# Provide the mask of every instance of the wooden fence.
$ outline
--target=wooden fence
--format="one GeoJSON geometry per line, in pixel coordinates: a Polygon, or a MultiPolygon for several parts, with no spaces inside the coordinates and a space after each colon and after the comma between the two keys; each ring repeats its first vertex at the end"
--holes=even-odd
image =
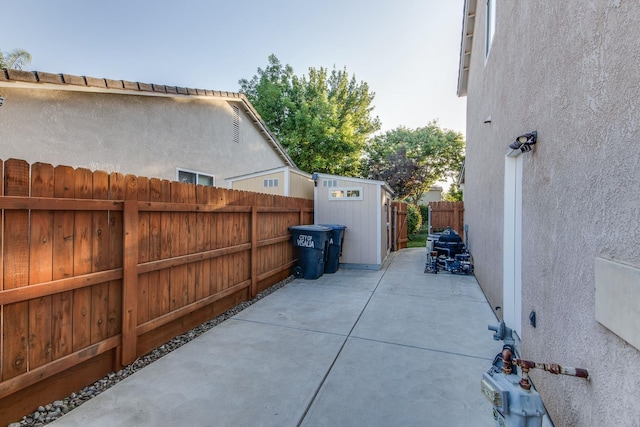
{"type": "Polygon", "coordinates": [[[133,361],[161,344],[236,305],[289,275],[296,260],[296,254],[290,242],[289,226],[313,223],[313,201],[201,186],[142,177],[37,163],[31,166],[21,160],[11,159],[0,163],[0,208],[2,212],[2,242],[0,256],[0,424],[7,424],[34,410],[38,405],[62,398],[133,361]]]}
{"type": "Polygon", "coordinates": [[[392,220],[393,227],[393,249],[394,251],[407,248],[408,236],[407,218],[408,212],[407,203],[398,201],[392,202],[393,214],[393,222],[392,220]]]}
{"type": "Polygon", "coordinates": [[[464,238],[464,202],[456,202],[438,201],[436,202],[429,202],[430,214],[430,228],[429,232],[436,232],[444,230],[448,227],[452,227],[460,236],[464,238]]]}

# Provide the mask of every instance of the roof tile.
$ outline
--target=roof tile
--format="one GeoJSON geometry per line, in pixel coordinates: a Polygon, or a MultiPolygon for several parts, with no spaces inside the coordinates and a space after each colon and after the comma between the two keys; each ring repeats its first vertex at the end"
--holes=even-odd
{"type": "Polygon", "coordinates": [[[123,89],[124,87],[123,81],[121,80],[119,80],[105,79],[106,85],[106,87],[110,88],[119,89],[123,89]]]}
{"type": "Polygon", "coordinates": [[[86,82],[84,77],[80,76],[66,74],[62,74],[62,77],[65,84],[68,84],[82,86],[86,86],[86,82]]]}
{"type": "Polygon", "coordinates": [[[166,93],[166,87],[163,85],[158,85],[154,84],[152,85],[154,93],[155,92],[166,93]]]}
{"type": "Polygon", "coordinates": [[[138,82],[124,81],[123,82],[124,89],[131,90],[139,90],[138,82]]]}
{"type": "Polygon", "coordinates": [[[85,77],[87,86],[93,87],[106,88],[107,86],[104,78],[97,78],[86,76],[85,77]]]}
{"type": "Polygon", "coordinates": [[[182,87],[176,87],[178,93],[181,94],[187,95],[188,93],[187,89],[182,87]]]}
{"type": "Polygon", "coordinates": [[[197,95],[197,91],[195,89],[191,88],[187,88],[187,93],[190,95],[197,95]]]}
{"type": "Polygon", "coordinates": [[[9,79],[11,80],[27,82],[38,82],[35,72],[26,71],[11,69],[7,69],[7,74],[9,79]]]}
{"type": "Polygon", "coordinates": [[[36,73],[39,82],[44,83],[59,84],[63,84],[62,75],[37,71],[36,73]]]}
{"type": "Polygon", "coordinates": [[[6,70],[4,68],[0,68],[0,81],[5,81],[9,80],[7,74],[6,75],[6,70]]]}
{"type": "Polygon", "coordinates": [[[176,87],[174,86],[165,86],[166,92],[172,94],[176,94],[178,93],[176,87]]]}
{"type": "Polygon", "coordinates": [[[153,92],[153,88],[151,84],[143,83],[139,82],[138,84],[141,91],[153,92]]]}

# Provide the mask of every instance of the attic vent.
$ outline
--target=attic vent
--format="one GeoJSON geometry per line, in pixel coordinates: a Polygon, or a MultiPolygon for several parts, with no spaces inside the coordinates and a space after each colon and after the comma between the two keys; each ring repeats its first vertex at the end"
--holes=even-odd
{"type": "Polygon", "coordinates": [[[232,106],[233,112],[233,140],[236,144],[240,142],[240,136],[239,132],[240,124],[240,119],[239,108],[236,106],[232,106]]]}
{"type": "Polygon", "coordinates": [[[337,180],[323,180],[323,187],[337,187],[337,180]]]}

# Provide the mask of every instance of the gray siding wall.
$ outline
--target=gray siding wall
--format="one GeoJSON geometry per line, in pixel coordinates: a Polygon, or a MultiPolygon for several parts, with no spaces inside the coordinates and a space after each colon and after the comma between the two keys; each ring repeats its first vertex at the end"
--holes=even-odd
{"type": "Polygon", "coordinates": [[[342,255],[340,263],[375,267],[381,265],[378,243],[381,233],[386,233],[386,227],[382,229],[378,217],[381,207],[381,196],[377,184],[332,177],[327,178],[331,180],[337,180],[337,188],[362,188],[363,200],[329,200],[329,194],[333,187],[325,187],[322,182],[326,179],[321,176],[318,180],[317,191],[317,209],[316,216],[318,224],[340,224],[348,227],[345,231],[342,255]]]}
{"type": "Polygon", "coordinates": [[[239,144],[233,140],[233,111],[229,102],[219,99],[179,98],[12,88],[1,88],[0,93],[6,100],[0,111],[0,159],[17,158],[31,162],[42,162],[105,170],[174,180],[177,167],[215,175],[217,186],[225,186],[223,178],[282,166],[284,162],[260,133],[241,108],[239,144]]]}
{"type": "Polygon", "coordinates": [[[640,26],[640,11],[636,2],[615,0],[599,1],[566,0],[555,2],[497,2],[497,21],[495,39],[485,64],[484,48],[486,8],[484,1],[478,1],[468,95],[467,154],[465,188],[465,214],[476,275],[492,306],[502,305],[502,266],[504,157],[508,145],[520,134],[536,129],[540,135],[534,152],[523,154],[522,321],[522,357],[537,361],[587,368],[592,376],[591,381],[533,371],[532,377],[556,426],[640,425],[639,390],[636,372],[640,369],[640,351],[596,321],[594,264],[597,257],[640,268],[640,153],[636,146],[640,140],[640,52],[637,31],[640,26]],[[528,315],[532,309],[537,312],[538,327],[529,326],[528,315]],[[491,124],[482,123],[491,115],[491,124]]]}

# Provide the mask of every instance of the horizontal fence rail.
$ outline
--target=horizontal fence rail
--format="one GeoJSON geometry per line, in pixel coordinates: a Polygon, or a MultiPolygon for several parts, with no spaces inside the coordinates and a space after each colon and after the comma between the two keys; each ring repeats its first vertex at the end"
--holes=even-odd
{"type": "Polygon", "coordinates": [[[143,177],[38,163],[31,165],[21,160],[10,159],[0,163],[2,230],[0,255],[0,408],[15,408],[0,417],[0,424],[14,421],[42,403],[61,398],[113,370],[118,369],[174,337],[244,301],[290,274],[298,256],[290,241],[289,226],[313,223],[313,201],[210,187],[143,177]]]}

